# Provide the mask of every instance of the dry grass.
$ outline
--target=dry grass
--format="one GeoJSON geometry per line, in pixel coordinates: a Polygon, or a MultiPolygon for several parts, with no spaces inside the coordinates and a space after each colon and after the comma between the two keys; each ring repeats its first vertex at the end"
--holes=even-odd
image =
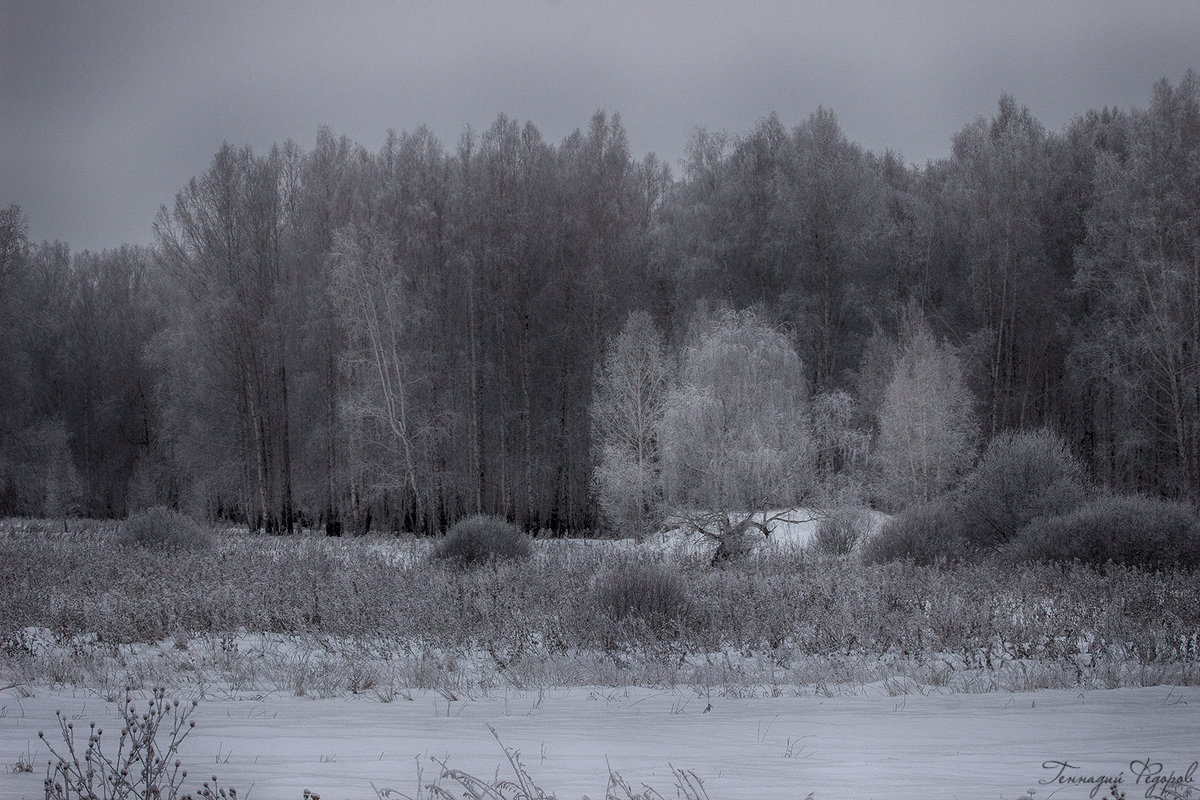
{"type": "MultiPolygon", "coordinates": [[[[545,790],[534,780],[520,756],[520,752],[504,746],[495,729],[488,725],[489,730],[506,757],[512,777],[502,777],[498,774],[489,780],[450,766],[448,759],[431,758],[437,769],[435,776],[429,783],[425,782],[421,762],[417,761],[417,785],[415,795],[410,795],[388,788],[372,787],[380,800],[399,798],[403,800],[457,800],[461,798],[476,798],[480,800],[552,800],[557,796],[545,790]]],[[[666,800],[665,796],[652,787],[644,785],[639,789],[635,788],[610,766],[609,777],[604,796],[605,800],[666,800]]],[[[671,765],[676,800],[709,800],[700,777],[690,770],[678,769],[671,765]]]]}
{"type": "Polygon", "coordinates": [[[212,687],[238,692],[282,691],[315,697],[362,693],[385,701],[427,690],[474,697],[502,687],[540,688],[575,685],[690,685],[717,692],[766,694],[860,685],[895,675],[961,692],[1074,685],[1138,685],[1145,682],[1193,683],[1200,663],[1200,584],[1191,570],[1148,572],[1132,568],[1009,564],[1001,560],[940,567],[901,562],[870,565],[794,552],[755,557],[723,569],[710,569],[704,560],[640,554],[638,563],[671,576],[671,588],[686,596],[686,611],[656,625],[631,612],[617,625],[594,588],[631,561],[627,546],[577,542],[537,542],[534,557],[462,571],[427,558],[432,543],[411,539],[269,538],[222,532],[207,552],[115,547],[116,527],[75,525],[67,534],[23,522],[0,527],[0,673],[6,682],[81,685],[112,695],[127,684],[212,687]]]}

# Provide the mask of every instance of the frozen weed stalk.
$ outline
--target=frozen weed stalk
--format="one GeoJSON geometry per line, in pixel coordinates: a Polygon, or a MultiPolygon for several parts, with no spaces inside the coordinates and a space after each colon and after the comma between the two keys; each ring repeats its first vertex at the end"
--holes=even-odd
{"type": "MultiPolygon", "coordinates": [[[[46,800],[188,800],[181,792],[188,771],[181,769],[178,748],[196,724],[189,719],[198,702],[182,703],[177,699],[167,699],[165,689],[155,688],[145,710],[139,713],[134,701],[131,689],[127,688],[121,714],[122,726],[115,755],[104,751],[103,729],[91,722],[87,735],[86,745],[81,748],[73,724],[56,711],[65,750],[59,753],[40,730],[38,734],[58,763],[48,763],[44,786],[46,800]]],[[[231,789],[221,797],[237,798],[236,792],[231,789]]]]}
{"type": "Polygon", "coordinates": [[[18,754],[17,760],[9,768],[11,772],[15,774],[24,773],[31,773],[34,769],[31,752],[27,749],[25,753],[18,754]]]}
{"type": "MultiPolygon", "coordinates": [[[[417,794],[412,796],[387,788],[378,788],[371,784],[374,792],[380,800],[396,797],[406,800],[456,800],[460,797],[475,800],[555,800],[556,795],[545,790],[533,780],[520,758],[520,752],[503,744],[495,728],[488,724],[489,730],[503,751],[513,773],[513,779],[501,778],[498,770],[495,777],[489,780],[448,766],[447,759],[430,758],[441,769],[433,782],[424,784],[419,758],[417,765],[417,794]],[[443,787],[440,781],[455,782],[462,791],[443,787]]],[[[637,790],[609,765],[609,778],[604,797],[608,800],[666,800],[665,796],[651,787],[643,785],[642,791],[637,790]]],[[[680,800],[710,800],[702,781],[694,772],[669,765],[675,782],[676,796],[680,800]]],[[[585,794],[581,800],[590,800],[585,794]]],[[[312,800],[320,800],[314,794],[312,800]]],[[[310,796],[306,790],[305,800],[310,796]]]]}

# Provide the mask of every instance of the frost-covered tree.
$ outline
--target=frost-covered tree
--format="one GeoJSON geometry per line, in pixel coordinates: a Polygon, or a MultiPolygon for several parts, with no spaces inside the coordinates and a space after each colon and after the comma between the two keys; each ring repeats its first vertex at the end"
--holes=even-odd
{"type": "Polygon", "coordinates": [[[44,464],[42,503],[42,513],[47,517],[64,519],[80,514],[83,507],[83,483],[73,459],[68,439],[68,433],[60,419],[39,424],[31,434],[31,438],[42,457],[44,464]]]}
{"type": "Polygon", "coordinates": [[[32,376],[32,370],[25,363],[27,352],[21,330],[31,315],[31,305],[25,301],[26,272],[29,266],[30,245],[28,239],[28,222],[18,206],[10,205],[0,210],[0,319],[5,320],[0,326],[0,513],[9,514],[22,511],[19,485],[27,480],[27,470],[22,469],[20,447],[21,432],[28,426],[28,406],[26,386],[32,376]]]}
{"type": "Polygon", "coordinates": [[[681,378],[668,394],[659,436],[662,453],[664,498],[669,508],[689,522],[693,528],[719,539],[718,559],[734,556],[743,548],[746,534],[752,527],[769,534],[770,509],[792,509],[810,492],[814,474],[812,441],[807,418],[808,391],[800,359],[787,335],[748,312],[724,314],[698,336],[686,353],[681,378]]]}
{"type": "Polygon", "coordinates": [[[420,473],[420,450],[434,439],[435,426],[420,417],[415,400],[416,389],[427,374],[412,351],[411,332],[420,313],[406,287],[406,273],[393,256],[394,244],[374,228],[351,225],[336,232],[330,258],[334,299],[342,327],[349,333],[349,344],[341,361],[348,382],[341,411],[352,437],[346,448],[357,463],[351,466],[355,481],[369,492],[397,492],[415,508],[417,519],[427,512],[420,473]]]}
{"type": "Polygon", "coordinates": [[[883,494],[889,502],[898,507],[933,499],[957,483],[974,461],[979,432],[974,410],[974,401],[964,379],[962,367],[956,354],[946,345],[938,342],[922,316],[910,315],[879,415],[879,433],[875,454],[883,494]]]}
{"type": "Polygon", "coordinates": [[[856,401],[844,390],[837,390],[814,397],[812,401],[812,427],[820,476],[827,490],[836,490],[848,482],[853,472],[866,463],[871,436],[857,425],[859,413],[856,401]]]}
{"type": "Polygon", "coordinates": [[[1128,123],[1124,151],[1100,153],[1096,160],[1093,203],[1084,217],[1088,232],[1081,248],[1075,282],[1085,301],[1086,315],[1079,325],[1073,356],[1082,401],[1091,410],[1086,440],[1092,452],[1093,468],[1100,478],[1138,491],[1150,488],[1182,498],[1200,498],[1200,325],[1200,75],[1190,70],[1177,85],[1160,81],[1149,112],[1135,113],[1128,123]]]}
{"type": "Polygon", "coordinates": [[[662,418],[664,398],[670,378],[670,365],[661,336],[649,315],[641,310],[630,314],[620,332],[608,346],[603,363],[596,370],[594,396],[590,411],[598,464],[594,471],[596,497],[606,522],[616,530],[638,533],[644,532],[660,514],[662,498],[657,430],[662,418]]]}
{"type": "Polygon", "coordinates": [[[251,529],[264,528],[269,532],[292,531],[295,520],[292,485],[291,433],[294,377],[288,378],[292,352],[300,332],[287,298],[293,294],[293,264],[283,245],[289,230],[284,176],[286,161],[277,147],[264,157],[226,144],[216,154],[209,169],[177,194],[173,209],[162,206],[155,223],[156,253],[176,307],[165,313],[168,330],[160,346],[162,361],[172,372],[163,413],[169,424],[183,435],[176,442],[190,460],[184,481],[214,486],[218,502],[244,516],[251,529]]]}

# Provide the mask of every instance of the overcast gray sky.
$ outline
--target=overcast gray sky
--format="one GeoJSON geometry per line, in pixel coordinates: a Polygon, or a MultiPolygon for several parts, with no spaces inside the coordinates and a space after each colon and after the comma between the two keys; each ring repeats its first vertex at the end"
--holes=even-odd
{"type": "Polygon", "coordinates": [[[290,138],[309,150],[322,123],[375,151],[387,133],[427,125],[449,149],[467,125],[484,129],[500,112],[535,124],[547,140],[558,143],[599,109],[622,114],[636,158],[653,151],[675,168],[695,126],[741,134],[774,110],[790,128],[822,105],[834,110],[849,138],[874,152],[890,147],[917,164],[948,155],[952,135],[978,116],[992,114],[1001,93],[1008,92],[1053,131],[1092,107],[1147,107],[1155,80],[1178,80],[1188,68],[1200,69],[1200,1],[1150,2],[753,2],[574,2],[256,2],[249,0],[175,2],[0,0],[0,206],[18,202],[29,220],[31,239],[63,239],[76,251],[152,241],[152,217],[193,176],[204,171],[223,140],[261,150],[290,138]]]}

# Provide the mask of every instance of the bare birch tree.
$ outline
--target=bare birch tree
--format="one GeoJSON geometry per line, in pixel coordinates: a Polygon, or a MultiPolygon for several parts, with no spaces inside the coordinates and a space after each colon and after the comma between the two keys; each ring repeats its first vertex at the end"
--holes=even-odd
{"type": "Polygon", "coordinates": [[[411,402],[414,383],[421,379],[411,363],[409,335],[416,311],[405,285],[405,276],[394,260],[392,243],[377,231],[353,224],[337,231],[330,256],[334,302],[349,339],[342,363],[349,385],[340,407],[350,429],[364,437],[365,451],[375,455],[370,465],[375,490],[397,491],[415,503],[418,518],[425,511],[418,471],[417,447],[420,430],[411,402]]]}
{"type": "Polygon", "coordinates": [[[883,493],[890,502],[898,506],[932,499],[952,487],[966,472],[974,461],[979,433],[973,407],[974,401],[964,379],[961,365],[953,350],[937,341],[922,317],[910,315],[897,360],[879,414],[879,434],[875,455],[883,493]]]}
{"type": "Polygon", "coordinates": [[[663,416],[663,402],[670,376],[670,368],[662,338],[647,312],[632,312],[620,332],[609,345],[603,364],[597,367],[593,401],[590,411],[598,463],[594,473],[596,497],[606,521],[615,529],[640,533],[646,531],[661,513],[662,496],[657,431],[663,416]]]}

